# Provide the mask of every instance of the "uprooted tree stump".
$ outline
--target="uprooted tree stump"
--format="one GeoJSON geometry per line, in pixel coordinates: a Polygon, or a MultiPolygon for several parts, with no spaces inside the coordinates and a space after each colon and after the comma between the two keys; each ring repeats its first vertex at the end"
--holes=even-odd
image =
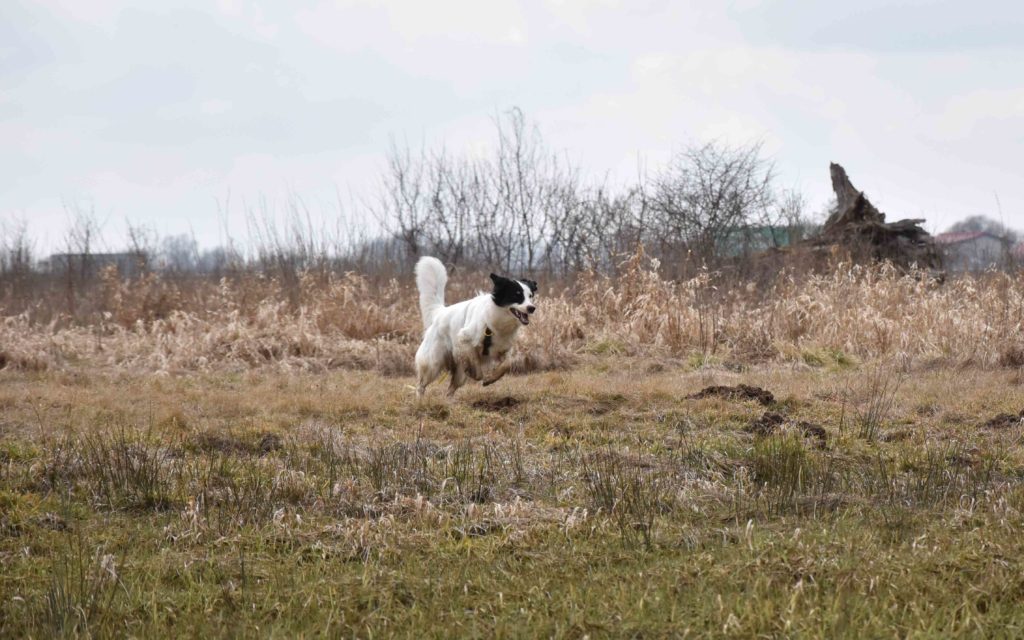
{"type": "Polygon", "coordinates": [[[830,163],[832,187],[838,204],[818,234],[786,247],[770,250],[756,256],[753,262],[754,271],[771,274],[790,265],[800,264],[804,270],[827,271],[840,261],[867,264],[889,261],[900,270],[921,269],[941,278],[943,274],[941,256],[931,236],[921,225],[923,219],[907,219],[886,223],[886,216],[871,203],[862,191],[855,188],[843,167],[836,163],[830,163]]]}
{"type": "Polygon", "coordinates": [[[827,220],[820,234],[807,241],[814,245],[843,245],[856,258],[891,262],[897,266],[906,268],[913,267],[939,272],[942,268],[941,257],[930,234],[920,226],[924,219],[907,219],[887,223],[884,214],[869,201],[863,192],[854,187],[843,167],[836,163],[830,163],[830,170],[832,187],[837,199],[837,208],[827,220]]]}

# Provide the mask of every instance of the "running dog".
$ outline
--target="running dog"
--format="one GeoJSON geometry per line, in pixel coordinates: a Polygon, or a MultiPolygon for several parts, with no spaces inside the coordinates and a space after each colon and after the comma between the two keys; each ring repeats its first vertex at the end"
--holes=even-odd
{"type": "Polygon", "coordinates": [[[537,290],[537,283],[531,280],[519,280],[491,274],[492,293],[482,293],[470,299],[445,307],[444,298],[447,275],[444,265],[435,257],[423,257],[415,265],[415,274],[425,335],[415,357],[417,377],[417,397],[422,398],[427,387],[445,371],[450,374],[449,397],[470,378],[488,386],[503,377],[510,367],[506,358],[520,327],[528,324],[536,309],[533,299],[537,290]]]}

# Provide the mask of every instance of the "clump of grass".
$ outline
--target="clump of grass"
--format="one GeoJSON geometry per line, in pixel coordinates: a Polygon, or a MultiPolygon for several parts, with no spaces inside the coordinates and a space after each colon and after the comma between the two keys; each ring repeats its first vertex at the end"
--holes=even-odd
{"type": "Polygon", "coordinates": [[[592,507],[612,519],[625,542],[632,544],[641,543],[645,549],[653,549],[655,529],[659,515],[670,511],[673,507],[665,478],[637,460],[626,460],[614,452],[609,451],[587,456],[583,459],[582,475],[586,492],[592,507]]]}
{"type": "Polygon", "coordinates": [[[809,450],[800,432],[788,431],[760,438],[755,441],[749,456],[750,475],[756,490],[755,496],[765,512],[770,515],[809,510],[813,512],[823,505],[835,506],[836,492],[842,489],[842,479],[833,458],[809,450]]]}
{"type": "Polygon", "coordinates": [[[874,466],[866,468],[864,478],[866,482],[865,493],[891,507],[906,508],[932,508],[979,500],[991,486],[996,477],[994,459],[990,456],[978,458],[967,449],[963,443],[955,442],[902,449],[895,458],[887,459],[879,452],[874,466]]]}
{"type": "Polygon", "coordinates": [[[882,427],[892,411],[898,391],[904,380],[904,374],[893,367],[880,364],[871,370],[865,391],[866,397],[858,411],[857,418],[858,436],[868,441],[874,441],[882,427]]]}
{"type": "Polygon", "coordinates": [[[856,365],[856,361],[841,350],[828,348],[818,348],[816,349],[808,349],[801,352],[801,357],[804,363],[814,367],[833,367],[838,369],[849,368],[856,365]]]}
{"type": "Polygon", "coordinates": [[[105,627],[115,598],[124,588],[119,578],[117,558],[112,554],[105,554],[101,546],[90,552],[82,536],[78,533],[61,536],[65,543],[52,561],[49,585],[44,595],[41,622],[46,634],[58,637],[92,637],[105,627]]]}
{"type": "Polygon", "coordinates": [[[151,434],[139,433],[125,426],[113,431],[100,430],[77,439],[66,439],[55,446],[48,468],[54,485],[68,484],[70,488],[79,488],[87,492],[98,507],[112,509],[166,510],[174,505],[175,470],[168,457],[168,450],[151,434]]]}

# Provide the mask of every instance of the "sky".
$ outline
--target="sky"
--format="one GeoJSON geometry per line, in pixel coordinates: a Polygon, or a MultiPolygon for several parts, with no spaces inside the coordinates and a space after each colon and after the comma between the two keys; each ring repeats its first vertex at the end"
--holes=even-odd
{"type": "Polygon", "coordinates": [[[0,7],[0,224],[26,223],[41,252],[58,248],[75,211],[95,211],[108,250],[123,246],[127,222],[147,226],[162,236],[189,233],[205,248],[245,235],[245,210],[282,211],[299,197],[316,217],[332,220],[342,207],[350,215],[377,190],[392,140],[468,154],[483,153],[494,140],[494,117],[517,106],[547,142],[595,181],[621,186],[636,178],[640,166],[651,172],[686,145],[713,140],[736,145],[761,142],[782,186],[804,192],[810,211],[823,210],[831,194],[827,165],[836,160],[889,218],[922,217],[933,233],[968,215],[983,214],[1024,229],[1024,2],[767,1],[544,0],[525,2],[479,0],[287,2],[184,0],[166,8],[106,0],[4,1],[0,7]]]}

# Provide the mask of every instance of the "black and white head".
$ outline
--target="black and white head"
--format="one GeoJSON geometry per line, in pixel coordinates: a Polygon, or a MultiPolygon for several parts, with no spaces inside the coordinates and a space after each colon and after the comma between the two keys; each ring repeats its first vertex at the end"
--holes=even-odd
{"type": "Polygon", "coordinates": [[[495,304],[499,307],[505,308],[523,325],[529,324],[529,317],[537,310],[533,299],[537,289],[537,283],[531,280],[523,279],[511,279],[492,273],[490,277],[494,286],[491,296],[495,304]]]}

